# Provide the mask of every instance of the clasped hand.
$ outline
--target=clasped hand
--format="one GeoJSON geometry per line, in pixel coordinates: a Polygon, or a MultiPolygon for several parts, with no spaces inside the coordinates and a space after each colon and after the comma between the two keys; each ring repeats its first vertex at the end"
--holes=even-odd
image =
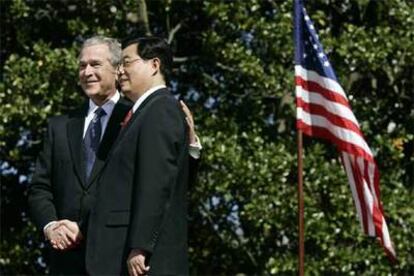
{"type": "Polygon", "coordinates": [[[66,250],[71,249],[77,247],[83,238],[82,234],[77,223],[72,221],[66,220],[60,220],[48,227],[45,231],[46,238],[48,239],[54,249],[59,250],[66,250]]]}

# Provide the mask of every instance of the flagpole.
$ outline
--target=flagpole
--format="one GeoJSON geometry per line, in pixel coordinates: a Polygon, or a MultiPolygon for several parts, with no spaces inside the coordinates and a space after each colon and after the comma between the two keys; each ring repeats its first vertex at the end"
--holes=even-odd
{"type": "Polygon", "coordinates": [[[304,276],[304,206],[303,183],[303,163],[302,159],[303,151],[303,138],[302,132],[299,128],[297,133],[298,155],[298,211],[299,241],[299,276],[304,276]]]}

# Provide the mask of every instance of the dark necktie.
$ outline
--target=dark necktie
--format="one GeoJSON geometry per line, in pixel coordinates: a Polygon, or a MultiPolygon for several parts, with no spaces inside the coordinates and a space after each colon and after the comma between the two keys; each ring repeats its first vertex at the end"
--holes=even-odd
{"type": "Polygon", "coordinates": [[[99,145],[102,132],[101,118],[107,114],[100,106],[95,112],[95,114],[87,129],[84,139],[84,149],[86,165],[86,177],[88,180],[95,162],[96,155],[99,145]]]}

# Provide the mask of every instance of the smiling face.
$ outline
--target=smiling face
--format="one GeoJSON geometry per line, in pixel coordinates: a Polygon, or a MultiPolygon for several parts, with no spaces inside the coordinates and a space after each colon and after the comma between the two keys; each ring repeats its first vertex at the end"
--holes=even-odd
{"type": "Polygon", "coordinates": [[[137,52],[137,44],[133,44],[123,49],[122,54],[122,60],[121,65],[119,72],[119,83],[121,88],[123,92],[130,100],[135,101],[144,93],[154,85],[154,76],[158,70],[159,65],[157,61],[153,59],[145,60],[140,57],[137,52]]]}
{"type": "Polygon", "coordinates": [[[103,44],[99,44],[86,47],[82,49],[79,59],[79,77],[81,86],[87,96],[94,101],[97,105],[101,105],[114,95],[116,90],[115,82],[116,80],[116,69],[111,63],[111,54],[107,45],[103,44]]]}

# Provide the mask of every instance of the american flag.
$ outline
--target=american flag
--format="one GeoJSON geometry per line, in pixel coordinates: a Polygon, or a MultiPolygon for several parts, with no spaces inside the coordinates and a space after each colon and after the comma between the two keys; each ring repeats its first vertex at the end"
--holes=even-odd
{"type": "Polygon", "coordinates": [[[392,244],[380,201],[379,178],[379,171],[373,155],[361,131],[358,123],[352,111],[347,98],[337,79],[332,67],[324,51],[314,26],[303,5],[302,0],[295,0],[295,74],[297,117],[297,129],[308,135],[327,139],[335,145],[339,151],[352,193],[362,228],[365,234],[377,237],[391,260],[396,260],[396,255],[392,244]]]}

